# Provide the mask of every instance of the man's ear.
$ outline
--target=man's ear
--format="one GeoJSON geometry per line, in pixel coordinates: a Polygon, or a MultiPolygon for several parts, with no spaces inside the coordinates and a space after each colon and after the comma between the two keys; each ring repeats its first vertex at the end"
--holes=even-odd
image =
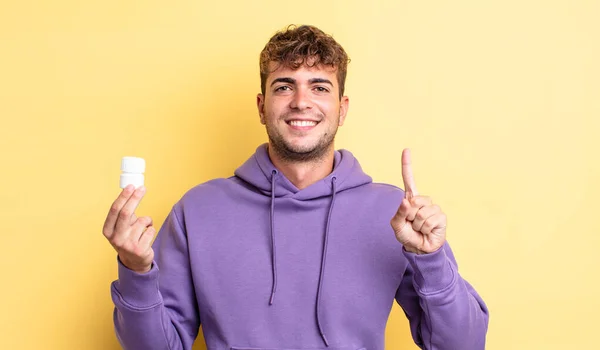
{"type": "Polygon", "coordinates": [[[349,99],[347,96],[343,96],[340,102],[340,106],[339,111],[340,109],[340,116],[338,126],[342,126],[343,125],[348,111],[349,105],[349,99]]]}
{"type": "Polygon", "coordinates": [[[266,123],[264,113],[264,100],[265,98],[263,94],[261,93],[260,92],[257,96],[257,106],[260,118],[260,120],[261,124],[265,125],[266,123]]]}

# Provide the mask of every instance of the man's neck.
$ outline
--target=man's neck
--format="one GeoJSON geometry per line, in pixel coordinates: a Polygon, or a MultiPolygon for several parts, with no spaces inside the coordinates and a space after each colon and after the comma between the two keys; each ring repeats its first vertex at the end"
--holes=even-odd
{"type": "Polygon", "coordinates": [[[303,189],[324,178],[332,172],[334,164],[334,149],[332,146],[322,158],[317,160],[302,162],[291,162],[283,160],[269,145],[268,149],[268,153],[272,163],[287,179],[299,189],[303,189]]]}

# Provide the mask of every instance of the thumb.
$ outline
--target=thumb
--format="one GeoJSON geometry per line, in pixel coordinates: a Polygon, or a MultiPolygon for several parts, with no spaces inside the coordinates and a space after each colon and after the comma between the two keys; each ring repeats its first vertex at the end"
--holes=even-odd
{"type": "Polygon", "coordinates": [[[400,232],[408,221],[408,217],[409,213],[410,205],[409,201],[405,198],[403,198],[401,204],[392,220],[392,225],[396,232],[400,232]]]}

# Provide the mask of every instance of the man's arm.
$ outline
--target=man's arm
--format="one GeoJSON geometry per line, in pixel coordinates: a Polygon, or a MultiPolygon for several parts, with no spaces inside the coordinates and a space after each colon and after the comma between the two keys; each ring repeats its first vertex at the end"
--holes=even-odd
{"type": "Polygon", "coordinates": [[[402,154],[402,174],[405,187],[404,197],[398,210],[392,219],[391,224],[397,239],[403,246],[402,250],[408,262],[401,284],[396,294],[396,299],[402,307],[410,321],[412,334],[415,341],[421,348],[431,350],[475,350],[484,349],[488,323],[488,309],[476,291],[459,275],[456,261],[446,239],[446,230],[447,218],[438,205],[434,205],[430,197],[418,195],[412,170],[410,151],[406,148],[402,154]]]}
{"type": "Polygon", "coordinates": [[[114,322],[116,334],[123,348],[129,350],[167,350],[190,349],[197,336],[200,322],[189,262],[186,233],[178,218],[178,205],[175,205],[162,227],[153,245],[155,259],[149,271],[140,273],[129,269],[118,258],[118,266],[119,279],[113,282],[111,288],[112,299],[115,305],[114,314],[114,322]]]}

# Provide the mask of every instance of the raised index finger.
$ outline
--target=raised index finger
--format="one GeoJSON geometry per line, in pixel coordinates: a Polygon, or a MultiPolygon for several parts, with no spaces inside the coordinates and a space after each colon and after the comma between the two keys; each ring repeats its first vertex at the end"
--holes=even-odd
{"type": "Polygon", "coordinates": [[[418,195],[413,175],[411,161],[410,150],[407,148],[402,151],[402,173],[404,184],[405,196],[408,200],[414,196],[418,195]]]}

